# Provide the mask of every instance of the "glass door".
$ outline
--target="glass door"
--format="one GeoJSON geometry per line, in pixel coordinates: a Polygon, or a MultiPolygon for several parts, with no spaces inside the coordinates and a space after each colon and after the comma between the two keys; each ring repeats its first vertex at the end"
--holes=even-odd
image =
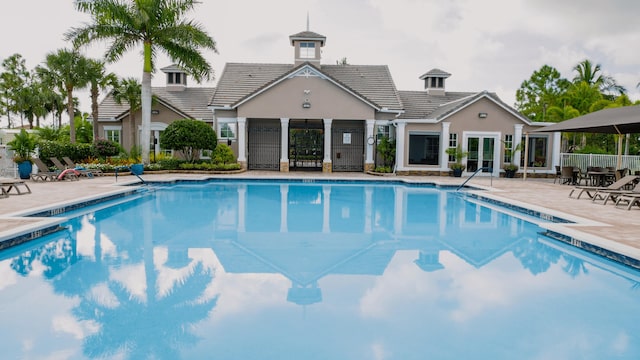
{"type": "Polygon", "coordinates": [[[466,172],[474,172],[480,168],[483,168],[482,173],[489,173],[494,172],[494,164],[496,155],[495,153],[496,147],[495,149],[496,138],[492,136],[472,136],[467,138],[467,163],[466,172]]]}

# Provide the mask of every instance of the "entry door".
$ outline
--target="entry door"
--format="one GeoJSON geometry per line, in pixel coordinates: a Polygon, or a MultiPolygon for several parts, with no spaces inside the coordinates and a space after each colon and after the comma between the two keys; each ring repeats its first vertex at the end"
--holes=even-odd
{"type": "Polygon", "coordinates": [[[467,164],[466,171],[471,173],[480,168],[483,168],[482,173],[492,173],[497,174],[497,170],[495,167],[498,155],[496,145],[496,137],[492,136],[470,136],[467,140],[467,149],[468,153],[467,158],[467,164]]]}

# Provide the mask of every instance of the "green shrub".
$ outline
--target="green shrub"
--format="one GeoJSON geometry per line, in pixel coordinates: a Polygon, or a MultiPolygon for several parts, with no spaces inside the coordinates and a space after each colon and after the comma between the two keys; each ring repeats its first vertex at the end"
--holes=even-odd
{"type": "Polygon", "coordinates": [[[61,159],[62,157],[67,156],[75,162],[81,162],[91,158],[94,156],[93,148],[90,144],[82,143],[78,143],[74,144],[67,142],[40,140],[38,143],[39,153],[39,157],[49,163],[49,158],[54,157],[61,159]]]}
{"type": "Polygon", "coordinates": [[[174,158],[166,158],[161,160],[160,160],[156,163],[159,164],[162,169],[167,170],[175,170],[180,168],[180,165],[184,163],[186,161],[174,158]]]}
{"type": "Polygon", "coordinates": [[[218,144],[213,151],[211,156],[213,163],[218,164],[224,164],[235,163],[236,159],[234,154],[232,150],[228,145],[224,144],[218,144]]]}
{"type": "Polygon", "coordinates": [[[160,135],[160,142],[165,148],[175,150],[181,151],[186,160],[193,163],[197,155],[203,150],[214,150],[217,144],[217,137],[215,132],[211,126],[202,121],[196,120],[183,119],[172,122],[160,135]]]}
{"type": "Polygon", "coordinates": [[[119,154],[122,150],[119,144],[109,140],[105,139],[96,139],[93,143],[93,150],[96,157],[104,158],[110,156],[115,156],[119,154]]]}

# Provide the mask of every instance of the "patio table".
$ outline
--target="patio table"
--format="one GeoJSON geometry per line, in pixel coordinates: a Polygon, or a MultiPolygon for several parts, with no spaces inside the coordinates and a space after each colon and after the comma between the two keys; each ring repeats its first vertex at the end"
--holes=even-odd
{"type": "Polygon", "coordinates": [[[615,173],[607,171],[590,171],[586,173],[592,180],[592,185],[597,186],[604,187],[613,182],[611,180],[615,179],[615,173]]]}

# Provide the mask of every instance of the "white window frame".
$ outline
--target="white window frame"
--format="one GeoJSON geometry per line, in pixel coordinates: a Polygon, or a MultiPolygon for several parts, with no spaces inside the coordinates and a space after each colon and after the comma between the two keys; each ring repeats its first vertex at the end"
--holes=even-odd
{"type": "Polygon", "coordinates": [[[104,138],[111,141],[115,141],[107,135],[107,132],[117,131],[119,135],[118,134],[118,138],[119,138],[117,142],[118,144],[122,144],[122,126],[107,125],[109,126],[103,126],[103,132],[104,138]]]}
{"type": "Polygon", "coordinates": [[[299,49],[299,55],[301,59],[311,59],[315,58],[316,54],[316,44],[313,42],[300,42],[299,49]]]}
{"type": "Polygon", "coordinates": [[[218,118],[216,129],[217,135],[218,135],[218,139],[231,140],[236,140],[237,136],[237,119],[235,118],[218,118]],[[233,133],[233,137],[223,136],[222,133],[222,128],[225,124],[230,127],[233,133]]]}

